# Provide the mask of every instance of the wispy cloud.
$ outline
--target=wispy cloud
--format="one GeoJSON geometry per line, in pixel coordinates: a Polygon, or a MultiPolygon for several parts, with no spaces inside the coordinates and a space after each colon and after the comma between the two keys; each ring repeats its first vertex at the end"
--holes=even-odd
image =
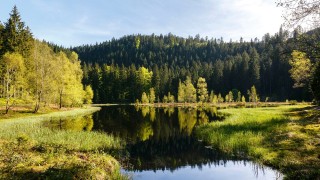
{"type": "Polygon", "coordinates": [[[218,38],[222,36],[226,40],[232,39],[237,41],[241,36],[247,40],[257,37],[260,38],[266,33],[275,33],[279,28],[282,22],[281,15],[281,9],[277,8],[273,0],[134,0],[111,0],[107,1],[99,0],[84,1],[70,0],[66,1],[62,0],[49,1],[41,0],[32,0],[28,1],[12,0],[0,5],[0,16],[3,11],[8,14],[12,8],[13,4],[17,4],[23,18],[31,28],[35,36],[41,39],[45,39],[66,46],[100,42],[116,37],[117,38],[129,34],[149,34],[153,33],[158,34],[166,34],[170,32],[177,35],[185,37],[198,34],[209,37],[218,38]]]}

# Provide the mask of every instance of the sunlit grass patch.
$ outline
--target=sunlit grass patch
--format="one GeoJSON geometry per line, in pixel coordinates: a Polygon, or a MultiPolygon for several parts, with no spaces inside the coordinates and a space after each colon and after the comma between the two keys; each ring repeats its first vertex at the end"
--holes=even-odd
{"type": "Polygon", "coordinates": [[[197,137],[202,139],[214,148],[231,155],[240,157],[245,156],[277,168],[286,174],[288,178],[296,177],[294,178],[308,179],[316,177],[320,177],[320,133],[319,131],[320,115],[319,111],[309,106],[295,105],[297,106],[285,106],[261,108],[233,109],[224,109],[219,111],[230,114],[224,121],[214,122],[197,128],[196,133],[197,137]]]}
{"type": "Polygon", "coordinates": [[[43,178],[56,179],[112,179],[124,179],[120,173],[120,165],[114,158],[106,154],[95,152],[87,152],[67,151],[62,147],[53,147],[46,145],[40,147],[34,143],[28,141],[21,144],[10,142],[3,142],[0,146],[0,150],[1,154],[0,161],[2,164],[0,172],[0,179],[39,179],[43,178]]]}
{"type": "Polygon", "coordinates": [[[105,153],[110,150],[121,149],[123,144],[119,139],[102,132],[91,132],[90,129],[82,130],[84,128],[66,129],[57,129],[48,125],[56,123],[56,119],[67,118],[66,122],[71,121],[66,125],[82,126],[81,121],[73,120],[74,117],[81,115],[88,115],[100,109],[97,107],[91,107],[86,109],[76,109],[68,111],[55,112],[48,114],[44,114],[13,118],[0,121],[0,179],[44,178],[63,179],[111,179],[115,178],[119,179],[123,178],[120,172],[120,166],[116,160],[105,153]]]}

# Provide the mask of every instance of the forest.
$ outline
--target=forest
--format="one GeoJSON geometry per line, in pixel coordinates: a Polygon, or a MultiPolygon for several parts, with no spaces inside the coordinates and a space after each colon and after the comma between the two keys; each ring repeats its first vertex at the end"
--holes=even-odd
{"type": "MultiPolygon", "coordinates": [[[[169,93],[174,96],[174,101],[177,102],[179,83],[184,81],[189,77],[194,87],[200,77],[205,79],[209,93],[220,94],[224,97],[230,92],[239,92],[249,100],[247,92],[254,85],[260,96],[260,101],[283,101],[288,100],[311,101],[313,97],[308,85],[302,86],[297,86],[290,72],[292,68],[291,60],[293,50],[297,49],[302,51],[313,52],[310,48],[305,50],[299,37],[308,37],[309,42],[314,41],[314,36],[307,34],[303,34],[296,29],[292,34],[280,28],[276,35],[265,34],[260,41],[257,37],[249,42],[242,40],[225,42],[223,38],[215,39],[202,38],[198,35],[186,38],[176,36],[170,33],[166,35],[130,35],[93,45],[85,45],[68,49],[77,52],[81,60],[84,74],[83,83],[91,86],[94,92],[93,103],[134,102],[141,99],[143,92],[148,92],[151,87],[155,92],[155,102],[163,102],[163,98],[169,93]]],[[[310,52],[308,56],[314,64],[317,60],[310,52]]],[[[58,50],[65,49],[52,44],[53,49],[58,50]]],[[[319,34],[316,30],[311,34],[319,34]]]]}
{"type": "MultiPolygon", "coordinates": [[[[281,27],[275,35],[266,34],[260,39],[228,41],[200,36],[179,37],[170,33],[163,35],[149,35],[135,34],[90,45],[77,46],[68,48],[34,37],[29,27],[23,21],[15,5],[6,22],[0,24],[0,179],[131,179],[125,172],[140,173],[152,169],[152,175],[157,175],[155,169],[161,169],[160,176],[166,169],[170,171],[170,175],[188,174],[180,169],[190,166],[197,176],[201,170],[209,180],[212,173],[201,168],[208,165],[212,168],[222,165],[225,169],[227,160],[236,166],[236,178],[246,165],[250,170],[259,168],[274,172],[277,177],[291,179],[317,179],[320,175],[319,139],[320,71],[319,51],[320,29],[305,31],[298,26],[292,33],[281,27]],[[311,105],[311,100],[319,105],[311,105]],[[290,103],[277,103],[284,100],[290,103]],[[246,163],[254,163],[252,167],[246,163]]],[[[258,171],[253,171],[254,177],[258,179],[258,171]]],[[[222,172],[216,171],[214,178],[222,172]]],[[[230,174],[235,167],[225,173],[230,174]]]]}
{"type": "Polygon", "coordinates": [[[42,42],[34,38],[29,27],[26,26],[22,20],[16,6],[15,6],[10,14],[8,21],[3,24],[0,23],[0,104],[5,104],[5,113],[7,114],[10,109],[17,105],[32,104],[35,113],[40,107],[55,104],[59,107],[80,106],[84,103],[88,103],[92,98],[92,91],[89,86],[84,88],[81,82],[83,74],[78,56],[74,51],[67,54],[61,51],[55,52],[46,42],[42,42]]]}
{"type": "Polygon", "coordinates": [[[310,43],[315,45],[320,33],[318,29],[305,33],[298,29],[291,33],[280,27],[279,32],[274,35],[265,34],[260,41],[257,37],[249,42],[242,40],[225,42],[222,37],[218,39],[203,38],[198,35],[185,38],[176,36],[170,33],[166,35],[130,35],[96,44],[67,48],[33,38],[31,31],[22,21],[18,9],[14,7],[7,22],[0,25],[0,39],[1,75],[0,98],[6,106],[6,111],[16,104],[22,103],[29,103],[34,104],[34,112],[38,111],[40,105],[55,104],[60,107],[79,106],[85,103],[131,103],[140,101],[147,96],[149,101],[152,93],[152,102],[212,102],[215,95],[221,95],[220,102],[250,101],[250,90],[254,87],[258,95],[257,100],[262,101],[283,101],[287,100],[312,101],[317,95],[317,81],[313,81],[311,74],[312,65],[316,64],[318,57],[310,43]],[[180,100],[182,83],[190,88],[192,95],[196,96],[195,100],[180,100]],[[202,96],[197,92],[199,80],[203,81],[204,88],[201,101],[198,96],[202,96]],[[301,58],[308,62],[303,67],[300,62],[304,62],[301,58]]]}

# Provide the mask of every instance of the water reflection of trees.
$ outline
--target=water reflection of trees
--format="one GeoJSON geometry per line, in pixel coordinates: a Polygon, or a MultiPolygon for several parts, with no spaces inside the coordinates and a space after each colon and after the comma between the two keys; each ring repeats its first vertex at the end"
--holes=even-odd
{"type": "Polygon", "coordinates": [[[64,130],[83,131],[91,131],[94,123],[92,115],[87,115],[85,116],[68,117],[58,118],[53,118],[47,121],[44,121],[43,126],[53,129],[64,130]]]}
{"type": "Polygon", "coordinates": [[[217,110],[214,108],[175,108],[171,107],[165,108],[158,108],[146,106],[113,106],[111,107],[104,107],[99,113],[95,114],[95,125],[94,129],[103,130],[109,133],[119,136],[127,141],[127,148],[130,154],[131,163],[136,167],[140,169],[158,169],[167,168],[174,169],[180,166],[189,165],[200,165],[205,162],[209,163],[217,159],[221,160],[221,155],[212,154],[212,149],[207,150],[200,142],[192,137],[192,133],[195,126],[204,124],[215,120],[217,116],[217,110]]]}

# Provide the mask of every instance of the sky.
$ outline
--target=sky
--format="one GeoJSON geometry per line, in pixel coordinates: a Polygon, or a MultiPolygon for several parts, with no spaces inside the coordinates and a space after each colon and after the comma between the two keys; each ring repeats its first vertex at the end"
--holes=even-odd
{"type": "Polygon", "coordinates": [[[225,41],[233,40],[238,41],[241,37],[248,41],[255,38],[261,39],[264,34],[268,33],[272,34],[277,33],[283,21],[282,16],[282,10],[276,6],[275,0],[0,0],[0,22],[6,22],[14,5],[16,5],[20,13],[22,19],[31,30],[33,34],[37,39],[44,40],[67,47],[74,46],[99,43],[113,38],[119,38],[126,35],[137,34],[149,35],[153,33],[157,35],[171,33],[175,35],[183,37],[194,36],[198,34],[202,37],[215,38],[223,37],[225,41]]]}

